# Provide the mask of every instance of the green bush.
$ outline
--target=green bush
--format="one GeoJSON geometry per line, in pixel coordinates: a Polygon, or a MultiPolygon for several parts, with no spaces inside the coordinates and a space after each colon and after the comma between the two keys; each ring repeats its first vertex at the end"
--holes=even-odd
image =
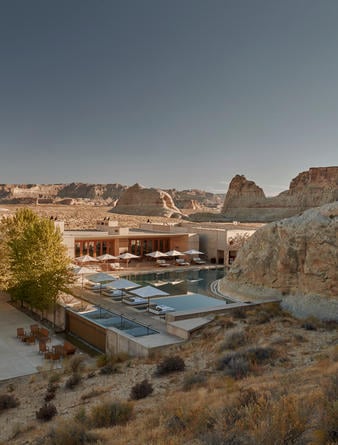
{"type": "Polygon", "coordinates": [[[149,383],[147,379],[146,379],[141,382],[137,384],[136,384],[132,387],[130,397],[134,400],[138,400],[146,397],[152,393],[153,391],[153,387],[151,383],[149,383]]]}
{"type": "Polygon", "coordinates": [[[159,376],[168,374],[173,372],[184,371],[185,367],[185,363],[183,359],[181,357],[177,356],[168,356],[170,357],[165,357],[157,366],[156,373],[154,374],[159,376]]]}
{"type": "Polygon", "coordinates": [[[95,406],[91,410],[89,417],[89,421],[90,425],[94,428],[108,428],[117,425],[122,425],[128,422],[132,415],[133,409],[131,404],[126,402],[104,402],[100,404],[95,406]]]}

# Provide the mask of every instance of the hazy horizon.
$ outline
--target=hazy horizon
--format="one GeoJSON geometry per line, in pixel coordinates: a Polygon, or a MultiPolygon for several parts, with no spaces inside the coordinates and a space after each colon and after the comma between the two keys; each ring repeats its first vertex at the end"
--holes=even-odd
{"type": "Polygon", "coordinates": [[[188,0],[60,0],[56,2],[41,0],[3,0],[0,20],[1,73],[0,78],[0,182],[5,184],[114,183],[131,186],[135,183],[162,189],[198,189],[216,193],[226,193],[230,181],[237,174],[242,174],[262,188],[267,196],[274,196],[287,189],[293,178],[312,167],[337,165],[338,65],[336,50],[338,43],[338,2],[334,0],[188,0]]]}

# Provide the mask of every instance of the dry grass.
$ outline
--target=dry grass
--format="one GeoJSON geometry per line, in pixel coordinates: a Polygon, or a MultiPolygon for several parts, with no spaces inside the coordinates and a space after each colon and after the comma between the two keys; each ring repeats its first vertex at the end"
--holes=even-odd
{"type": "MultiPolygon", "coordinates": [[[[244,317],[218,317],[201,331],[197,331],[189,341],[146,359],[117,360],[120,372],[109,376],[100,374],[98,370],[86,379],[84,373],[90,364],[86,362],[82,375],[82,382],[71,391],[64,389],[69,374],[61,371],[56,378],[55,371],[38,373],[34,379],[22,378],[7,382],[0,389],[2,393],[8,392],[20,401],[20,405],[5,412],[0,416],[1,440],[14,445],[21,445],[26,442],[33,445],[65,443],[63,438],[67,438],[73,421],[76,434],[82,441],[111,445],[144,445],[191,445],[258,444],[267,445],[283,443],[323,445],[333,443],[336,439],[338,353],[338,330],[319,324],[316,331],[302,328],[302,322],[273,309],[265,308],[263,315],[258,311],[251,311],[244,317]],[[250,372],[239,380],[216,369],[216,362],[229,353],[243,355],[251,364],[250,372]],[[42,424],[35,419],[35,413],[42,405],[48,383],[55,379],[59,386],[53,401],[59,413],[48,422],[42,424]],[[152,378],[158,366],[167,355],[183,357],[186,369],[182,372],[165,375],[160,378],[152,378]],[[146,380],[150,381],[154,389],[150,396],[135,401],[131,411],[128,401],[134,384],[146,380]],[[122,405],[122,420],[125,424],[107,428],[101,425],[111,425],[112,412],[109,407],[100,405],[102,393],[107,400],[119,400],[122,405]],[[92,422],[95,411],[100,422],[92,422]],[[54,432],[54,441],[50,433],[51,427],[54,432]]],[[[100,364],[111,363],[110,359],[106,358],[100,364]]],[[[113,415],[117,414],[113,406],[113,415]]]]}

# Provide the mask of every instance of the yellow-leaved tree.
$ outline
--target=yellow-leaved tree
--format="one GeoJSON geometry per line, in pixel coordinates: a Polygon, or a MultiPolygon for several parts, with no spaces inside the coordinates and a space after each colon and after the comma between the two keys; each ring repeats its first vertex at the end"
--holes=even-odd
{"type": "Polygon", "coordinates": [[[55,305],[60,292],[67,292],[73,280],[73,276],[69,268],[70,259],[62,242],[62,235],[59,229],[55,227],[51,220],[40,217],[29,209],[24,208],[17,211],[15,215],[1,220],[0,225],[0,266],[3,272],[0,282],[0,287],[8,292],[13,300],[28,303],[31,307],[42,311],[55,305]]]}

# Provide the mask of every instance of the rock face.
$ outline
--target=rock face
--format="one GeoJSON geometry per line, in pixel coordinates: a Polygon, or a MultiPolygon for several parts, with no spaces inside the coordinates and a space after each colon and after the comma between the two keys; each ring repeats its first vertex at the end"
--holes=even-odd
{"type": "Polygon", "coordinates": [[[268,224],[255,232],[239,252],[235,261],[226,277],[221,284],[222,289],[232,289],[244,293],[247,299],[269,297],[277,297],[281,298],[285,307],[299,316],[307,316],[312,315],[322,318],[338,320],[338,256],[337,252],[338,202],[308,210],[299,215],[268,224]]]}
{"type": "Polygon", "coordinates": [[[137,184],[135,184],[127,189],[122,195],[112,212],[134,215],[159,216],[164,216],[168,217],[181,215],[180,210],[175,205],[170,195],[162,190],[153,188],[145,188],[137,184]]]}
{"type": "Polygon", "coordinates": [[[226,219],[231,220],[268,222],[291,216],[309,208],[318,206],[338,200],[338,167],[320,167],[316,168],[311,168],[307,171],[301,173],[291,181],[289,189],[281,193],[275,197],[266,197],[262,189],[256,185],[253,181],[248,181],[244,176],[236,175],[231,182],[225,198],[222,213],[226,219]]]}

